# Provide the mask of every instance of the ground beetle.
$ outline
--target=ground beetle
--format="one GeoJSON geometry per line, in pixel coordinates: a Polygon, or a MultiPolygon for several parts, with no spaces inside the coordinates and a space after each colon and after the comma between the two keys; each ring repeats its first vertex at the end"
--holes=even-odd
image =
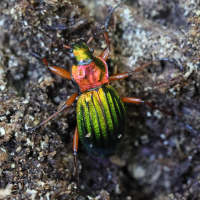
{"type": "MultiPolygon", "coordinates": [[[[78,85],[81,91],[81,94],[75,93],[66,101],[64,106],[57,112],[35,127],[28,131],[32,131],[48,122],[48,121],[68,107],[78,98],[77,105],[77,126],[74,133],[73,146],[75,166],[76,167],[77,187],[79,191],[78,178],[77,156],[78,146],[78,140],[79,138],[87,150],[98,156],[107,157],[114,153],[116,149],[123,137],[126,131],[126,113],[123,102],[127,102],[137,104],[144,103],[153,108],[161,111],[168,115],[176,117],[173,113],[161,109],[139,98],[127,97],[120,97],[113,87],[109,83],[115,80],[126,78],[152,63],[158,61],[166,60],[171,62],[175,62],[168,59],[162,59],[151,61],[141,66],[132,72],[122,73],[110,76],[108,74],[108,67],[106,63],[110,52],[110,43],[108,35],[105,30],[111,15],[116,8],[127,0],[124,0],[110,11],[102,25],[92,37],[90,37],[86,43],[81,39],[75,39],[71,41],[69,45],[63,45],[63,47],[70,50],[70,56],[75,59],[76,64],[71,67],[71,72],[56,66],[49,66],[46,58],[42,58],[37,54],[32,52],[31,54],[41,59],[46,66],[54,73],[66,79],[75,81],[78,85]],[[89,47],[89,44],[98,33],[102,33],[108,46],[98,57],[93,57],[93,49],[89,47]]],[[[187,125],[188,128],[192,129],[191,127],[187,125]]]]}

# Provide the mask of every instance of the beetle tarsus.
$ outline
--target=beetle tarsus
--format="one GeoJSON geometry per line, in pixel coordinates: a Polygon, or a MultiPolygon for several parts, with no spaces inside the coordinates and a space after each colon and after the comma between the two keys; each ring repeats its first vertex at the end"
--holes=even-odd
{"type": "Polygon", "coordinates": [[[76,176],[77,188],[76,190],[79,195],[79,176],[78,169],[77,156],[77,152],[74,152],[74,161],[76,173],[76,176]]]}
{"type": "MultiPolygon", "coordinates": [[[[176,120],[177,120],[182,123],[185,127],[187,127],[188,130],[196,135],[198,133],[195,129],[186,123],[181,120],[178,116],[174,116],[176,120]]],[[[200,135],[198,135],[196,136],[200,137],[200,135]]]]}
{"type": "Polygon", "coordinates": [[[42,57],[36,53],[31,51],[29,53],[33,56],[39,59],[42,59],[42,57]]]}
{"type": "Polygon", "coordinates": [[[181,65],[177,63],[178,62],[172,59],[166,58],[161,59],[163,58],[155,60],[158,61],[167,61],[172,63],[179,67],[182,72],[184,70],[182,66],[181,65]]]}

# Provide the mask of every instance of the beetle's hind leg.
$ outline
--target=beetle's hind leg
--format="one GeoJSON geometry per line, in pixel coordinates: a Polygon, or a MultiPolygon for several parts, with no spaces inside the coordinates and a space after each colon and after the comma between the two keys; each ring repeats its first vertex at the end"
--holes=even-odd
{"type": "Polygon", "coordinates": [[[121,98],[122,102],[125,102],[137,104],[144,103],[152,108],[160,111],[166,114],[171,116],[175,116],[176,115],[172,112],[167,111],[159,108],[150,103],[138,98],[128,97],[123,97],[121,98]]]}
{"type": "Polygon", "coordinates": [[[169,115],[173,117],[180,122],[183,123],[186,128],[191,132],[197,136],[196,133],[197,135],[197,131],[195,130],[190,126],[178,118],[179,117],[175,115],[175,113],[169,111],[163,110],[165,109],[160,109],[160,108],[155,106],[152,104],[148,102],[138,98],[128,97],[123,97],[121,98],[122,102],[125,102],[137,104],[144,103],[152,108],[160,111],[164,113],[165,114],[169,115]]]}
{"type": "Polygon", "coordinates": [[[77,193],[79,193],[79,178],[78,167],[77,158],[78,144],[78,138],[79,138],[77,126],[74,133],[73,144],[74,159],[75,168],[76,172],[77,186],[77,193]]]}
{"type": "Polygon", "coordinates": [[[36,53],[34,52],[30,52],[30,54],[39,59],[42,60],[42,61],[48,68],[49,69],[54,73],[66,79],[71,80],[72,80],[70,72],[62,68],[55,66],[49,66],[48,62],[46,58],[43,58],[36,53]]]}

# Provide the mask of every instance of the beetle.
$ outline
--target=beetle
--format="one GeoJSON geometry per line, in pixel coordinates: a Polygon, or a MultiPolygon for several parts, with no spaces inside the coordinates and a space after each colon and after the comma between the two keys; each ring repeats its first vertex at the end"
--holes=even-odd
{"type": "Polygon", "coordinates": [[[46,58],[43,58],[32,52],[32,55],[41,59],[43,63],[47,66],[49,70],[58,75],[69,80],[73,80],[79,87],[81,94],[75,93],[67,100],[62,108],[47,119],[35,127],[29,130],[30,132],[43,125],[68,107],[78,98],[77,103],[77,126],[74,133],[73,144],[74,160],[76,171],[77,185],[77,189],[79,192],[79,182],[77,161],[78,141],[80,139],[82,143],[88,151],[98,156],[107,157],[113,154],[120,143],[126,131],[126,112],[123,103],[127,102],[137,104],[143,103],[155,109],[163,112],[168,115],[174,116],[178,119],[173,113],[160,109],[148,102],[138,98],[128,97],[121,97],[109,83],[113,81],[126,78],[134,74],[154,62],[166,60],[171,62],[175,62],[173,60],[165,59],[160,59],[148,62],[131,72],[121,73],[109,76],[106,62],[109,56],[111,49],[108,34],[104,29],[106,28],[110,17],[116,8],[127,0],[124,0],[112,9],[96,33],[87,40],[87,42],[80,38],[74,39],[67,45],[62,46],[70,50],[70,56],[75,59],[75,63],[72,67],[70,72],[62,68],[55,66],[50,66],[46,58]],[[97,34],[102,33],[108,47],[97,57],[93,57],[93,50],[89,45],[97,34]]]}

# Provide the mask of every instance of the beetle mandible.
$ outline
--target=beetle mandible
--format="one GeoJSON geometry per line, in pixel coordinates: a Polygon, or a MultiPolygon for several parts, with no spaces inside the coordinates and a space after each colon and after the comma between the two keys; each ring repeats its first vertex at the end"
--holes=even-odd
{"type": "Polygon", "coordinates": [[[137,104],[144,103],[153,108],[161,111],[168,115],[175,116],[174,113],[159,109],[159,108],[139,98],[127,97],[120,97],[113,87],[110,84],[111,81],[127,78],[154,62],[157,61],[167,60],[173,62],[172,60],[164,59],[160,59],[148,62],[131,72],[122,73],[109,76],[106,62],[109,56],[111,49],[108,34],[105,30],[110,17],[116,8],[127,0],[124,0],[111,10],[102,24],[98,31],[85,42],[81,39],[74,39],[67,45],[62,46],[70,50],[70,55],[75,61],[75,65],[73,65],[70,72],[62,68],[55,66],[49,66],[46,58],[42,58],[36,54],[32,52],[32,55],[42,59],[43,63],[53,72],[58,75],[69,80],[73,80],[79,87],[81,94],[75,93],[67,100],[61,109],[47,119],[35,127],[28,131],[32,131],[48,122],[50,120],[72,104],[78,96],[77,105],[77,126],[74,133],[73,145],[74,159],[76,171],[77,183],[77,187],[79,192],[79,184],[77,160],[78,142],[79,138],[88,151],[98,156],[103,156],[107,157],[113,154],[121,141],[126,131],[126,113],[123,102],[127,102],[137,104]],[[93,57],[93,50],[89,45],[94,38],[99,33],[103,34],[103,36],[107,44],[107,48],[97,57],[93,57]]]}

